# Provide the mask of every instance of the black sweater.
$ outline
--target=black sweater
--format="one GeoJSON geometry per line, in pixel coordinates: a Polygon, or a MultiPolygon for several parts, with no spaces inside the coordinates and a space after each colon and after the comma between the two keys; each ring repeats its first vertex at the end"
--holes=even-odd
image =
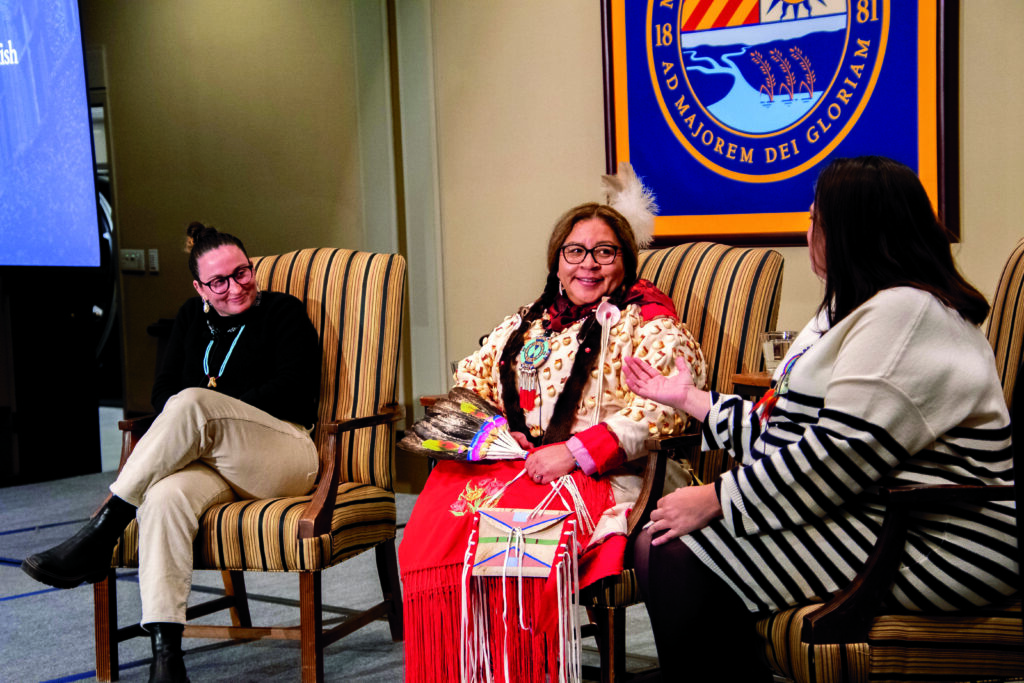
{"type": "Polygon", "coordinates": [[[204,368],[204,358],[209,347],[209,373],[216,376],[243,324],[244,328],[222,374],[217,378],[215,390],[243,401],[280,419],[307,426],[316,423],[320,381],[320,353],[318,336],[301,302],[290,295],[263,291],[255,305],[239,315],[224,317],[214,311],[204,314],[200,297],[187,300],[178,312],[161,366],[157,374],[152,394],[153,407],[159,412],[171,396],[188,387],[208,387],[208,378],[204,368]]]}

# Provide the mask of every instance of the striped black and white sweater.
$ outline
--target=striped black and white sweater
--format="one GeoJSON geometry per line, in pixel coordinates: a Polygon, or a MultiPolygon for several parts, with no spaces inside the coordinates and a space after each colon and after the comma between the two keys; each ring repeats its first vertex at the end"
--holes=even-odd
{"type": "MultiPolygon", "coordinates": [[[[704,424],[704,448],[726,448],[743,466],[721,476],[716,487],[725,517],[682,539],[742,597],[751,611],[775,610],[827,597],[849,583],[864,563],[877,536],[885,509],[876,496],[880,487],[916,484],[1004,484],[1012,480],[1009,418],[989,345],[980,330],[929,294],[911,287],[883,290],[829,330],[822,314],[803,328],[789,354],[799,356],[790,370],[788,392],[780,398],[765,426],[752,411],[753,405],[734,396],[712,394],[712,407],[704,424]]],[[[957,506],[915,512],[902,563],[891,596],[909,610],[955,610],[991,603],[1013,592],[1016,574],[1013,502],[957,506]]]]}

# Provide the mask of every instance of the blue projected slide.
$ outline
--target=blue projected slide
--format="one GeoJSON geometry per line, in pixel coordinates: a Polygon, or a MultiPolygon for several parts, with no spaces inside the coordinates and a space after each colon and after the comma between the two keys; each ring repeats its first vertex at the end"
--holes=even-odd
{"type": "Polygon", "coordinates": [[[0,266],[99,266],[99,233],[91,135],[77,0],[0,0],[0,266]]]}

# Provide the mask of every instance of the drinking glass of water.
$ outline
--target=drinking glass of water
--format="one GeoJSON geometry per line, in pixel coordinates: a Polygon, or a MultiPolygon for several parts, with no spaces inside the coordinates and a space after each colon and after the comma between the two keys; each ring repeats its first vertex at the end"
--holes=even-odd
{"type": "Polygon", "coordinates": [[[787,354],[791,345],[797,334],[795,331],[769,331],[760,334],[764,361],[766,371],[774,373],[779,364],[787,354]]]}

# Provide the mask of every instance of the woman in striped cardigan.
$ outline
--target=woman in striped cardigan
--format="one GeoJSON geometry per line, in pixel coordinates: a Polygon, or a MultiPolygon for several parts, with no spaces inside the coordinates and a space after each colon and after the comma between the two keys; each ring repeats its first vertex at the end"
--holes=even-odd
{"type": "MultiPolygon", "coordinates": [[[[726,448],[742,465],[711,484],[680,489],[661,499],[636,549],[636,562],[662,665],[669,681],[682,671],[693,680],[772,680],[755,651],[754,614],[826,599],[847,585],[862,567],[875,542],[885,510],[877,494],[882,487],[919,484],[1004,484],[1012,479],[1009,419],[990,347],[978,327],[990,309],[983,296],[958,273],[950,251],[948,233],[935,216],[923,186],[910,168],[883,157],[834,160],[818,177],[808,236],[812,269],[826,283],[819,313],[801,332],[773,378],[773,391],[757,405],[692,387],[685,372],[666,378],[638,359],[626,359],[625,378],[633,392],[678,408],[703,421],[704,448],[726,448]]],[[[896,609],[951,611],[994,602],[1014,591],[1016,572],[1013,502],[971,504],[914,513],[899,572],[886,600],[896,609]]]]}

